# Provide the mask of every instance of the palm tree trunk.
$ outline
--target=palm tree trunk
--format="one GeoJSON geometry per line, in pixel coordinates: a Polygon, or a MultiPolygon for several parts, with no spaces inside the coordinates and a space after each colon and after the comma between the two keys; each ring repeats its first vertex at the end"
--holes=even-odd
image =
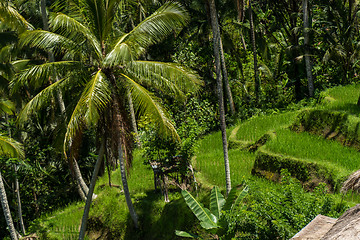
{"type": "Polygon", "coordinates": [[[234,115],[235,113],[235,107],[234,102],[232,96],[231,89],[229,83],[227,71],[224,54],[222,41],[220,37],[220,44],[219,42],[220,48],[220,54],[222,71],[224,79],[224,81],[226,92],[229,102],[231,115],[234,115]]]}
{"type": "Polygon", "coordinates": [[[132,92],[128,91],[128,99],[130,114],[132,124],[133,132],[134,132],[137,146],[140,148],[142,147],[138,132],[137,127],[136,119],[135,114],[134,107],[132,99],[131,93],[132,92]]]}
{"type": "MultiPolygon", "coordinates": [[[[42,16],[43,28],[45,31],[49,31],[48,16],[47,17],[46,6],[46,0],[41,0],[41,12],[42,16]]],[[[63,99],[62,94],[60,90],[57,91],[57,96],[61,113],[63,116],[65,112],[65,105],[63,99]]],[[[48,57],[50,62],[55,62],[55,58],[53,53],[50,50],[48,53],[48,57]]],[[[55,76],[54,78],[56,82],[59,80],[56,74],[53,75],[55,76]]]]}
{"type": "MultiPolygon", "coordinates": [[[[245,5],[244,0],[235,0],[235,3],[237,11],[237,18],[238,22],[243,22],[244,18],[244,13],[245,5]]],[[[247,48],[245,40],[243,35],[242,28],[240,30],[240,36],[243,47],[246,52],[247,48]]]]}
{"type": "MultiPolygon", "coordinates": [[[[85,196],[87,196],[89,191],[89,189],[82,177],[82,175],[79,167],[77,162],[75,158],[73,158],[74,171],[77,184],[78,184],[83,192],[84,192],[85,196]]],[[[93,194],[92,197],[94,199],[98,196],[95,194],[93,194]]]]}
{"type": "Polygon", "coordinates": [[[100,148],[99,153],[94,169],[92,176],[88,193],[83,215],[81,225],[79,236],[79,240],[83,240],[85,236],[86,227],[89,214],[90,207],[92,200],[93,193],[97,177],[104,154],[105,148],[105,140],[103,139],[101,143],[101,147],[100,148]]]}
{"type": "Polygon", "coordinates": [[[23,218],[22,212],[22,208],[20,194],[19,183],[17,175],[18,166],[14,165],[15,177],[15,190],[17,198],[18,217],[22,234],[24,235],[26,234],[25,229],[23,218]]]}
{"type": "Polygon", "coordinates": [[[250,24],[251,38],[253,50],[254,68],[254,73],[255,80],[254,82],[256,104],[257,103],[259,102],[260,94],[260,81],[258,67],[257,55],[256,44],[255,33],[253,17],[253,13],[251,4],[251,0],[249,0],[249,10],[250,24]]]}
{"type": "Polygon", "coordinates": [[[12,240],[18,240],[18,236],[15,229],[13,221],[11,215],[10,210],[7,199],[4,185],[2,180],[2,176],[0,171],[0,199],[5,218],[10,234],[12,240]]]}
{"type": "Polygon", "coordinates": [[[123,186],[123,189],[126,201],[129,211],[131,217],[134,223],[135,228],[138,228],[138,217],[133,206],[127,182],[126,171],[124,162],[122,146],[121,142],[120,140],[118,152],[119,156],[120,170],[121,174],[121,178],[123,186]]]}
{"type": "Polygon", "coordinates": [[[116,145],[117,147],[116,152],[113,152],[114,154],[117,153],[120,167],[121,178],[126,202],[129,210],[129,213],[134,223],[135,228],[139,228],[138,221],[138,217],[136,213],[131,199],[127,181],[124,154],[126,159],[126,160],[130,160],[130,155],[127,150],[129,150],[127,147],[128,140],[126,135],[128,130],[127,126],[128,124],[125,118],[123,106],[119,104],[121,103],[117,94],[117,92],[121,92],[117,88],[114,74],[109,71],[106,75],[111,82],[114,87],[112,88],[113,100],[113,116],[112,123],[114,126],[112,130],[112,138],[113,143],[112,146],[114,149],[116,145]],[[120,110],[120,106],[122,107],[120,110]]]}
{"type": "MultiPolygon", "coordinates": [[[[14,167],[15,179],[15,192],[17,199],[17,215],[21,230],[22,234],[25,235],[25,230],[23,218],[22,213],[22,207],[21,202],[19,185],[17,173],[18,167],[15,163],[13,166],[14,167]]],[[[8,126],[8,133],[9,137],[12,137],[12,134],[8,117],[8,114],[5,114],[6,122],[8,126]]]]}
{"type": "Polygon", "coordinates": [[[216,8],[214,0],[209,0],[209,4],[211,19],[211,23],[213,34],[214,52],[215,58],[216,72],[217,86],[218,98],[220,117],[220,124],[222,135],[223,148],[224,160],[225,170],[226,188],[227,194],[230,192],[231,188],[230,170],[228,154],[228,146],[226,132],[226,127],[225,114],[224,103],[223,92],[222,79],[220,51],[220,31],[218,23],[216,8]]]}
{"type": "Polygon", "coordinates": [[[314,97],[314,86],[312,74],[312,65],[310,55],[310,36],[309,31],[311,27],[311,22],[309,4],[309,0],[303,0],[303,11],[304,31],[304,40],[305,56],[306,76],[307,74],[308,83],[309,97],[314,97]]]}

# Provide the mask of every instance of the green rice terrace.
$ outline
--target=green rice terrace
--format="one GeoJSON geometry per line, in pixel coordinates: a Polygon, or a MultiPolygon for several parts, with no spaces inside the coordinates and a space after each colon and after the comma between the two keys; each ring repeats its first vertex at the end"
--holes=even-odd
{"type": "MultiPolygon", "coordinates": [[[[223,237],[235,237],[239,239],[289,239],[309,222],[318,214],[334,217],[338,217],[348,208],[355,205],[360,199],[356,191],[340,193],[343,182],[360,167],[360,154],[359,150],[360,136],[358,127],[360,123],[359,112],[354,104],[360,85],[349,85],[345,87],[336,87],[322,93],[322,101],[314,107],[268,115],[259,115],[239,123],[228,129],[229,143],[230,147],[229,154],[232,184],[242,189],[240,185],[245,183],[249,188],[248,194],[234,211],[225,213],[228,224],[221,233],[223,237]]],[[[175,230],[182,230],[211,238],[211,233],[203,229],[183,199],[178,187],[169,186],[169,202],[165,202],[162,194],[154,189],[154,175],[149,165],[144,165],[145,158],[142,151],[136,150],[128,181],[136,211],[139,216],[140,230],[134,230],[126,205],[122,190],[118,187],[121,183],[119,171],[112,172],[110,188],[108,173],[97,181],[95,191],[98,196],[91,207],[87,235],[87,239],[176,239],[175,230]]],[[[198,143],[197,150],[192,162],[197,182],[197,191],[193,190],[197,200],[208,207],[210,190],[217,185],[223,193],[225,188],[223,170],[221,132],[214,132],[203,137],[198,143]]],[[[43,216],[32,222],[30,229],[43,239],[77,239],[84,203],[76,202],[64,208],[43,216]]]]}

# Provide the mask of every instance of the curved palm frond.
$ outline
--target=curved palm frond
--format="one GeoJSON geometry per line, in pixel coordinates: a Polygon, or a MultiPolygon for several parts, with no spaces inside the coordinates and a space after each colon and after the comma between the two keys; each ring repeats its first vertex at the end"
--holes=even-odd
{"type": "Polygon", "coordinates": [[[0,99],[0,112],[10,115],[14,113],[15,111],[15,104],[11,101],[7,99],[0,99]]]}
{"type": "Polygon", "coordinates": [[[144,53],[149,46],[159,42],[171,33],[176,32],[185,25],[189,17],[185,10],[179,3],[173,2],[168,2],[161,7],[155,12],[138,25],[131,31],[120,38],[115,45],[112,50],[106,57],[105,64],[111,66],[120,64],[125,61],[121,58],[122,54],[119,54],[124,50],[123,45],[125,44],[132,47],[127,48],[132,50],[132,54],[136,57],[144,53]]]}
{"type": "Polygon", "coordinates": [[[140,85],[135,81],[125,74],[121,74],[125,79],[128,84],[136,110],[142,115],[150,115],[152,120],[157,127],[161,132],[171,136],[176,140],[180,140],[175,128],[168,117],[165,111],[161,106],[159,102],[155,96],[140,85]]]}
{"type": "Polygon", "coordinates": [[[29,46],[39,48],[44,50],[47,51],[51,50],[51,51],[55,52],[59,49],[75,50],[79,48],[78,44],[65,37],[58,34],[42,30],[35,30],[31,31],[27,31],[21,34],[19,44],[21,47],[25,46],[29,46]]]}
{"type": "Polygon", "coordinates": [[[19,76],[10,83],[11,92],[13,93],[19,90],[20,87],[29,85],[35,88],[38,88],[44,85],[44,83],[48,82],[50,77],[59,72],[65,72],[71,68],[76,69],[74,68],[81,66],[75,61],[61,61],[57,62],[48,62],[40,65],[36,65],[22,71],[16,76],[19,76]]]}
{"type": "Polygon", "coordinates": [[[102,43],[108,36],[112,28],[113,21],[116,15],[116,11],[118,10],[118,6],[124,1],[122,0],[113,0],[101,1],[85,0],[80,2],[80,8],[85,10],[86,14],[85,17],[92,26],[92,29],[94,33],[102,43]]]}
{"type": "Polygon", "coordinates": [[[93,48],[94,51],[99,58],[101,58],[102,54],[101,53],[101,47],[99,42],[96,37],[92,34],[88,28],[81,23],[79,22],[75,19],[62,13],[58,13],[55,17],[51,18],[50,22],[51,26],[50,24],[51,29],[55,31],[59,31],[66,36],[75,42],[79,42],[79,37],[82,41],[81,36],[87,40],[93,48]]]}
{"type": "Polygon", "coordinates": [[[9,2],[0,2],[0,22],[1,22],[10,28],[21,32],[26,30],[27,29],[33,29],[33,26],[25,20],[25,19],[9,2]]]}
{"type": "Polygon", "coordinates": [[[26,123],[26,121],[42,107],[49,102],[50,102],[49,99],[53,97],[55,92],[59,90],[63,87],[67,85],[72,80],[69,78],[64,78],[52,84],[40,92],[27,103],[23,108],[19,114],[17,118],[17,125],[22,126],[26,123]]]}
{"type": "Polygon", "coordinates": [[[115,48],[108,54],[106,56],[104,62],[106,66],[119,65],[123,65],[127,63],[128,62],[135,60],[138,54],[136,54],[136,48],[134,48],[134,44],[129,44],[129,42],[120,42],[122,43],[117,44],[115,48]]]}
{"type": "Polygon", "coordinates": [[[177,64],[171,63],[167,63],[151,61],[134,61],[126,65],[125,71],[129,72],[146,85],[151,86],[157,89],[171,94],[175,94],[179,96],[184,96],[184,93],[195,92],[199,91],[200,87],[203,83],[198,75],[189,69],[185,69],[177,64]]]}
{"type": "Polygon", "coordinates": [[[86,125],[88,126],[93,124],[97,122],[99,118],[100,114],[108,104],[111,98],[111,91],[110,86],[107,81],[105,77],[100,69],[92,78],[87,84],[84,89],[80,98],[73,112],[68,124],[64,142],[64,152],[66,152],[66,148],[71,141],[75,134],[86,125]]]}
{"type": "Polygon", "coordinates": [[[3,155],[11,157],[17,157],[24,158],[25,154],[24,155],[24,150],[22,144],[9,137],[2,134],[0,134],[0,155],[3,155]]]}

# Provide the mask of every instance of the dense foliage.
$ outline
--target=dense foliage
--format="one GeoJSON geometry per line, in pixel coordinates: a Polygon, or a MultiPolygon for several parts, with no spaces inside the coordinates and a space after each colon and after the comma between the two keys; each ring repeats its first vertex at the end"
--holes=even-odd
{"type": "MultiPolygon", "coordinates": [[[[224,80],[226,122],[230,125],[253,116],[295,109],[318,102],[328,96],[320,95],[321,91],[332,86],[357,83],[359,78],[360,42],[359,20],[360,2],[353,0],[255,0],[251,1],[239,0],[210,1],[190,0],[167,2],[162,0],[112,0],[41,0],[36,1],[2,0],[0,6],[0,144],[5,138],[14,146],[6,148],[1,145],[0,178],[4,178],[6,194],[16,228],[20,231],[16,192],[20,193],[25,224],[60,207],[80,199],[81,193],[73,161],[76,157],[85,186],[89,184],[101,141],[106,145],[106,160],[100,167],[100,175],[118,167],[118,152],[124,153],[127,168],[131,166],[132,151],[136,146],[133,140],[138,136],[143,149],[143,161],[158,161],[168,165],[177,164],[177,173],[186,177],[198,148],[198,140],[206,134],[219,129],[220,106],[217,102],[217,71],[214,56],[217,50],[213,45],[214,35],[211,17],[211,3],[216,4],[221,40],[221,63],[224,80]],[[19,142],[23,143],[25,156],[21,154],[19,142]],[[232,115],[231,98],[237,111],[232,115]],[[225,93],[228,81],[232,94],[225,93]],[[310,14],[309,22],[304,21],[306,13],[310,14]],[[312,83],[316,91],[311,92],[312,83]],[[8,140],[8,135],[16,140],[8,140]],[[133,132],[138,127],[138,134],[133,132]],[[17,180],[20,187],[16,189],[17,180]]],[[[248,239],[287,239],[319,213],[336,216],[345,208],[337,204],[320,188],[307,195],[301,187],[285,173],[280,190],[267,192],[251,187],[245,207],[225,215],[230,223],[229,234],[248,239]]],[[[249,121],[244,131],[248,134],[244,140],[257,140],[259,128],[254,130],[249,121]]],[[[346,103],[352,113],[360,113],[355,103],[359,92],[354,92],[350,102],[346,103]]],[[[0,216],[0,238],[8,236],[7,225],[4,218],[0,216]]],[[[214,158],[210,158],[211,167],[219,172],[214,158]]],[[[269,120],[271,126],[288,120],[286,115],[279,123],[269,120]]],[[[344,106],[338,105],[331,108],[342,111],[344,106]]]]}
{"type": "Polygon", "coordinates": [[[283,170],[282,175],[281,186],[276,189],[268,191],[254,187],[247,198],[246,205],[226,214],[227,221],[231,223],[227,230],[229,234],[236,234],[238,239],[288,239],[292,237],[301,229],[319,214],[337,218],[346,208],[345,204],[335,202],[332,196],[327,193],[326,185],[320,185],[311,193],[306,193],[298,181],[290,176],[289,172],[283,170]]]}

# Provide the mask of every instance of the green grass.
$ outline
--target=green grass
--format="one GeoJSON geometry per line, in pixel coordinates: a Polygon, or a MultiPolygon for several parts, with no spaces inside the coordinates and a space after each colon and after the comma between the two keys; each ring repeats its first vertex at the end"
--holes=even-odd
{"type": "Polygon", "coordinates": [[[341,143],[327,140],[319,136],[312,135],[306,132],[300,133],[296,133],[286,129],[276,131],[276,138],[270,141],[266,145],[266,149],[274,153],[291,156],[313,162],[319,162],[329,164],[338,169],[345,175],[347,175],[359,168],[360,164],[360,153],[354,149],[348,147],[344,147],[341,143]]]}
{"type": "MultiPolygon", "coordinates": [[[[109,181],[107,173],[98,180],[95,190],[99,197],[95,200],[90,212],[91,220],[89,224],[90,228],[94,230],[90,238],[94,238],[100,234],[115,233],[114,239],[176,239],[173,233],[175,229],[195,232],[199,231],[195,218],[184,202],[180,193],[175,187],[170,190],[170,203],[165,203],[161,194],[154,191],[153,172],[149,166],[142,163],[147,160],[142,157],[142,151],[135,151],[133,165],[128,178],[129,187],[134,205],[139,217],[141,229],[134,231],[123,194],[119,187],[109,187],[109,181]]],[[[293,121],[298,113],[297,111],[272,115],[254,117],[227,130],[228,138],[233,129],[239,127],[234,137],[239,141],[254,142],[268,132],[276,132],[276,138],[266,143],[265,147],[268,151],[309,161],[330,165],[338,170],[339,174],[346,175],[358,169],[360,165],[360,153],[350,148],[343,147],[340,143],[326,140],[320,137],[304,133],[298,134],[286,129],[293,121]]],[[[193,163],[197,178],[203,188],[199,193],[200,200],[207,196],[212,185],[218,185],[224,192],[225,184],[225,177],[221,134],[220,131],[209,134],[200,140],[193,163]]],[[[78,202],[37,219],[32,225],[33,232],[37,231],[45,239],[77,239],[78,231],[83,212],[84,203],[78,202]]],[[[234,186],[246,180],[254,194],[257,192],[278,191],[281,185],[250,175],[256,154],[237,149],[230,149],[229,156],[232,185],[234,186]]],[[[360,85],[351,85],[343,87],[336,87],[325,92],[325,98],[321,107],[348,112],[358,116],[360,112],[356,104],[358,95],[360,91],[360,85]]],[[[350,207],[360,201],[359,195],[349,193],[344,196],[338,194],[334,194],[335,201],[345,201],[350,207]]],[[[122,186],[120,172],[117,170],[112,173],[112,184],[122,186]]]]}
{"type": "Polygon", "coordinates": [[[324,99],[319,107],[324,108],[331,110],[344,111],[350,114],[354,115],[359,116],[360,112],[360,108],[356,105],[359,97],[360,91],[360,84],[352,84],[350,85],[342,86],[338,86],[327,90],[322,93],[322,96],[324,96],[324,99]]]}
{"type": "Polygon", "coordinates": [[[254,117],[244,122],[239,125],[240,127],[235,137],[239,140],[253,142],[257,140],[266,133],[270,131],[285,127],[292,123],[298,113],[297,110],[293,112],[288,112],[284,113],[265,116],[260,116],[254,117]]]}
{"type": "MultiPolygon", "coordinates": [[[[196,158],[194,162],[194,167],[197,171],[201,173],[202,181],[206,182],[210,185],[216,185],[220,187],[225,187],[225,180],[223,150],[222,143],[221,132],[217,132],[208,135],[201,140],[199,144],[198,150],[196,154],[196,158]]],[[[242,151],[237,149],[229,150],[230,173],[232,182],[233,185],[239,184],[245,179],[249,178],[251,175],[251,171],[255,159],[255,155],[246,151],[242,151]]]]}
{"type": "Polygon", "coordinates": [[[80,202],[76,202],[65,207],[50,214],[48,214],[34,221],[28,230],[28,232],[38,232],[39,236],[43,239],[66,239],[73,240],[78,239],[78,235],[80,227],[81,220],[83,212],[84,203],[80,202]]]}

